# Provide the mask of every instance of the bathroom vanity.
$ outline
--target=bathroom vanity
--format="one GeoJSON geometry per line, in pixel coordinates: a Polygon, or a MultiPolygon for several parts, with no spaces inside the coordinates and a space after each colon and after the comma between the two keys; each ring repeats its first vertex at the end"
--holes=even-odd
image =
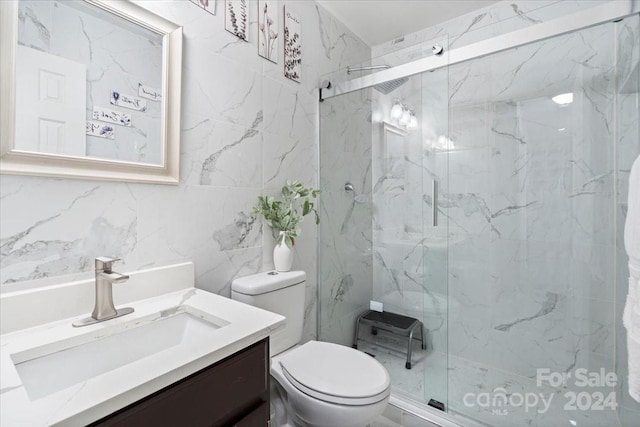
{"type": "Polygon", "coordinates": [[[72,327],[73,322],[87,315],[93,305],[93,280],[29,289],[9,289],[0,296],[1,349],[0,354],[0,425],[5,426],[90,425],[110,426],[147,425],[230,425],[253,426],[266,425],[269,415],[269,337],[284,325],[284,317],[193,287],[193,264],[184,264],[130,273],[128,283],[114,286],[114,301],[117,306],[127,305],[134,308],[134,313],[84,327],[72,327]]]}
{"type": "Polygon", "coordinates": [[[269,419],[269,350],[268,339],[264,339],[227,358],[118,411],[90,425],[93,426],[125,426],[138,427],[144,425],[186,425],[190,426],[233,425],[241,427],[251,427],[266,426],[269,419]]]}

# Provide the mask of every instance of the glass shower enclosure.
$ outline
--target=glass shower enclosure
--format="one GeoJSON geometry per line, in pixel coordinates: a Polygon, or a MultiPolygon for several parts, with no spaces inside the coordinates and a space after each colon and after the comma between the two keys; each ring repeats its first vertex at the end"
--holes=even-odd
{"type": "Polygon", "coordinates": [[[640,19],[636,13],[620,21],[599,23],[552,35],[541,30],[526,42],[474,56],[463,48],[449,51],[446,37],[430,42],[445,47],[442,56],[429,56],[377,73],[357,76],[320,102],[320,138],[319,327],[319,339],[353,346],[356,319],[375,301],[383,303],[383,310],[416,319],[424,324],[426,349],[414,342],[411,370],[405,367],[407,338],[383,329],[363,327],[355,341],[360,349],[380,361],[390,373],[395,399],[421,405],[442,402],[448,415],[488,426],[553,425],[632,426],[640,407],[626,395],[626,353],[620,319],[627,275],[622,239],[629,167],[640,153],[639,98],[640,19]],[[583,385],[577,377],[616,373],[616,383],[583,385]],[[398,113],[398,106],[417,118],[415,127],[398,113]]]}

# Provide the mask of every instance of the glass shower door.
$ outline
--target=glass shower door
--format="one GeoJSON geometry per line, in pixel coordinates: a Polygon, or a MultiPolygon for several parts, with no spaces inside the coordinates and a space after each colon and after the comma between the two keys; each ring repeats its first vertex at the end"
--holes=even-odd
{"type": "Polygon", "coordinates": [[[449,268],[449,410],[494,426],[535,425],[618,425],[615,411],[566,411],[566,392],[599,391],[607,395],[612,389],[579,389],[573,380],[561,385],[547,380],[543,372],[575,375],[575,370],[614,372],[615,201],[615,71],[614,24],[609,23],[450,66],[449,135],[456,148],[449,152],[449,183],[448,196],[450,225],[449,268]]]}
{"type": "Polygon", "coordinates": [[[448,134],[449,120],[448,116],[449,86],[449,79],[448,67],[421,74],[422,85],[420,158],[422,169],[422,186],[423,226],[421,239],[422,277],[419,283],[422,288],[423,320],[425,326],[427,347],[423,364],[423,384],[422,399],[426,404],[433,400],[436,406],[438,401],[448,408],[448,319],[449,309],[448,284],[449,212],[449,155],[455,147],[448,134]]]}
{"type": "MultiPolygon", "coordinates": [[[[359,316],[368,310],[370,300],[381,302],[385,312],[417,320],[425,328],[413,328],[412,351],[408,362],[408,336],[366,324],[358,331],[357,348],[380,360],[390,374],[393,393],[423,405],[431,398],[446,404],[447,390],[447,204],[436,204],[437,219],[433,217],[434,182],[446,193],[448,146],[446,142],[448,93],[447,70],[443,69],[415,75],[326,99],[320,105],[320,176],[319,279],[319,339],[351,346],[354,342],[355,325],[359,316]]],[[[432,55],[430,48],[411,54],[432,55]]]]}

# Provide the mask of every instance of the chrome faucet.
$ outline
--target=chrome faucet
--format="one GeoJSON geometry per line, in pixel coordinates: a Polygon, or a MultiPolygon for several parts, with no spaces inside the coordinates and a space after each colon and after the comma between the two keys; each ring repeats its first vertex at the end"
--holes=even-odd
{"type": "Polygon", "coordinates": [[[85,326],[133,313],[134,309],[130,307],[120,309],[116,309],[113,302],[113,294],[112,285],[118,283],[122,283],[128,280],[129,276],[112,271],[113,262],[120,260],[116,258],[100,257],[95,259],[95,305],[91,317],[80,320],[73,323],[73,327],[78,327],[85,326]]]}

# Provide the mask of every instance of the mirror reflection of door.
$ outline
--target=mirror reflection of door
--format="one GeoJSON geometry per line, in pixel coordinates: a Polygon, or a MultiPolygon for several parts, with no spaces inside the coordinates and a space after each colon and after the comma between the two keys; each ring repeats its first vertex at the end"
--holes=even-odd
{"type": "Polygon", "coordinates": [[[24,151],[58,154],[84,157],[86,153],[85,139],[86,65],[24,46],[18,46],[18,52],[16,56],[16,115],[15,148],[24,151]]]}

